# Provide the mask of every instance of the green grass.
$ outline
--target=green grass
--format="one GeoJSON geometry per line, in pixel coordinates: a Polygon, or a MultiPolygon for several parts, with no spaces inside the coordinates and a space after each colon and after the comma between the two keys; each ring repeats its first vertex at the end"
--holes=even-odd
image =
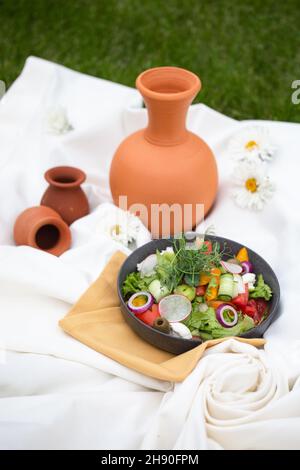
{"type": "Polygon", "coordinates": [[[236,119],[270,119],[300,122],[300,107],[291,103],[291,82],[300,78],[300,15],[299,0],[248,0],[121,0],[0,0],[0,78],[10,85],[20,72],[28,55],[34,55],[63,64],[79,71],[132,86],[138,73],[146,68],[162,65],[176,65],[190,69],[202,77],[203,89],[196,99],[236,119]]]}

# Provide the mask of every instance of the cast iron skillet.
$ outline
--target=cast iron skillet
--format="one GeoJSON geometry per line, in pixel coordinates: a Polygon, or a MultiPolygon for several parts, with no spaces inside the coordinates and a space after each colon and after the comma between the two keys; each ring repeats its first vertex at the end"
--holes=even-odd
{"type": "MultiPolygon", "coordinates": [[[[136,270],[136,266],[149,255],[155,253],[157,249],[162,250],[169,246],[172,246],[172,241],[167,239],[160,239],[149,242],[137,249],[126,259],[121,268],[118,276],[117,285],[118,293],[120,300],[122,313],[126,321],[137,334],[146,341],[159,348],[175,354],[180,354],[189,350],[199,345],[202,340],[184,339],[172,336],[156,330],[147,325],[136,317],[127,307],[121,293],[122,285],[127,275],[136,270]]],[[[269,315],[262,323],[245,333],[240,337],[249,338],[255,338],[262,337],[266,330],[274,320],[279,303],[280,295],[280,287],[275,273],[266,261],[252,250],[247,248],[251,262],[253,263],[255,273],[262,273],[266,283],[269,284],[273,292],[273,296],[269,304],[269,315]]],[[[226,241],[226,249],[235,254],[243,245],[231,240],[225,238],[214,236],[206,236],[206,239],[219,242],[222,249],[226,241]]]]}

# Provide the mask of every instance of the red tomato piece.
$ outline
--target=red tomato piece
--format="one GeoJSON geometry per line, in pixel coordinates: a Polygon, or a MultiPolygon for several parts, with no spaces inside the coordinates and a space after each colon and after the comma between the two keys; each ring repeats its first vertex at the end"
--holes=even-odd
{"type": "Polygon", "coordinates": [[[257,315],[257,310],[256,303],[253,299],[248,301],[247,305],[242,308],[243,313],[251,317],[256,323],[257,315]]]}
{"type": "Polygon", "coordinates": [[[153,304],[150,310],[153,312],[158,312],[158,304],[153,304]]]}
{"type": "Polygon", "coordinates": [[[257,316],[258,322],[260,322],[265,314],[266,314],[268,309],[268,305],[266,301],[264,299],[258,298],[259,299],[255,299],[255,302],[257,310],[257,316]]]}
{"type": "Polygon", "coordinates": [[[206,291],[206,287],[208,286],[204,286],[204,285],[202,286],[198,286],[196,289],[196,296],[204,296],[206,291]]]}
{"type": "Polygon", "coordinates": [[[205,246],[206,248],[205,252],[203,249],[203,253],[208,254],[210,254],[212,251],[212,242],[210,241],[204,241],[202,246],[205,246]]]}
{"type": "Polygon", "coordinates": [[[135,314],[137,318],[138,318],[142,321],[150,326],[153,326],[153,324],[156,318],[160,316],[158,310],[157,305],[153,310],[153,306],[152,305],[152,309],[147,310],[146,312],[140,313],[135,314]]]}
{"type": "Polygon", "coordinates": [[[248,284],[245,284],[245,292],[246,293],[240,294],[231,301],[236,306],[241,308],[247,305],[249,297],[249,295],[248,284]]]}

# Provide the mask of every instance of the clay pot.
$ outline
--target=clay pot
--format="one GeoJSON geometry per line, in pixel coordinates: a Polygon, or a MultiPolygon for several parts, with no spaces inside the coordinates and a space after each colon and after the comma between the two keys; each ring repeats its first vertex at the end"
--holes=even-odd
{"type": "Polygon", "coordinates": [[[49,186],[45,192],[41,200],[42,205],[50,207],[59,213],[65,222],[69,225],[79,218],[86,216],[89,212],[89,206],[87,198],[80,186],[86,179],[85,173],[79,169],[72,167],[63,166],[50,169],[45,173],[45,178],[49,184],[49,186]]]}
{"type": "Polygon", "coordinates": [[[124,208],[124,201],[120,202],[120,196],[127,196],[127,208],[138,215],[151,231],[154,237],[165,236],[187,230],[191,230],[211,208],[216,196],[218,181],[217,168],[214,156],[207,144],[199,137],[186,129],[186,115],[189,106],[201,88],[201,83],[198,77],[191,72],[175,67],[158,67],[144,72],[137,77],[136,85],[143,97],[148,111],[148,125],[146,129],[139,130],[128,137],[120,144],[114,156],[110,171],[110,187],[115,204],[124,208]],[[190,205],[180,220],[170,210],[173,204],[179,204],[179,208],[183,209],[185,204],[190,205]],[[170,231],[157,215],[158,206],[164,217],[169,214],[170,231]],[[138,208],[136,204],[146,205],[147,212],[138,208]],[[197,204],[204,204],[204,215],[199,208],[197,204]],[[151,205],[156,205],[156,209],[151,214],[151,205]]]}
{"type": "Polygon", "coordinates": [[[27,245],[47,252],[56,256],[60,256],[64,252],[69,249],[71,242],[71,233],[69,227],[62,219],[59,214],[52,209],[44,206],[38,206],[27,209],[18,216],[14,226],[14,238],[17,245],[27,245]]]}

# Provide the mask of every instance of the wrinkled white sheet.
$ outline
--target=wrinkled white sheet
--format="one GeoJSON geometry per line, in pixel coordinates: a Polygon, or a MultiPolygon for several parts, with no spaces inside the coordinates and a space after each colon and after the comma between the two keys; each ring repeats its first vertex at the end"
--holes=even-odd
{"type": "MultiPolygon", "coordinates": [[[[221,182],[218,200],[205,225],[214,224],[217,233],[247,244],[267,259],[278,275],[282,291],[282,314],[266,333],[267,345],[261,350],[230,340],[209,350],[193,372],[183,383],[175,385],[149,378],[128,369],[88,348],[65,334],[57,327],[57,322],[99,274],[112,253],[122,247],[102,233],[103,220],[114,215],[116,210],[111,203],[108,182],[108,172],[111,158],[119,142],[128,134],[146,124],[147,116],[137,91],[117,84],[83,75],[37,58],[29,58],[21,75],[0,102],[0,350],[0,448],[9,449],[169,448],[184,449],[259,449],[300,448],[300,319],[298,309],[299,276],[298,243],[300,233],[299,196],[299,155],[300,126],[296,124],[254,121],[267,127],[279,148],[275,161],[268,167],[277,187],[276,195],[261,214],[237,208],[229,196],[231,163],[226,154],[227,139],[248,122],[239,123],[202,105],[191,106],[188,118],[188,127],[207,141],[217,156],[221,182]],[[84,188],[88,194],[92,210],[90,215],[72,225],[73,248],[59,258],[25,247],[14,247],[12,229],[15,218],[26,207],[37,205],[46,186],[43,176],[45,169],[60,164],[68,164],[80,167],[88,174],[84,188]],[[45,128],[45,115],[52,106],[65,106],[74,130],[63,135],[50,135],[45,128]]],[[[142,229],[138,244],[148,241],[150,235],[142,229]]]]}

